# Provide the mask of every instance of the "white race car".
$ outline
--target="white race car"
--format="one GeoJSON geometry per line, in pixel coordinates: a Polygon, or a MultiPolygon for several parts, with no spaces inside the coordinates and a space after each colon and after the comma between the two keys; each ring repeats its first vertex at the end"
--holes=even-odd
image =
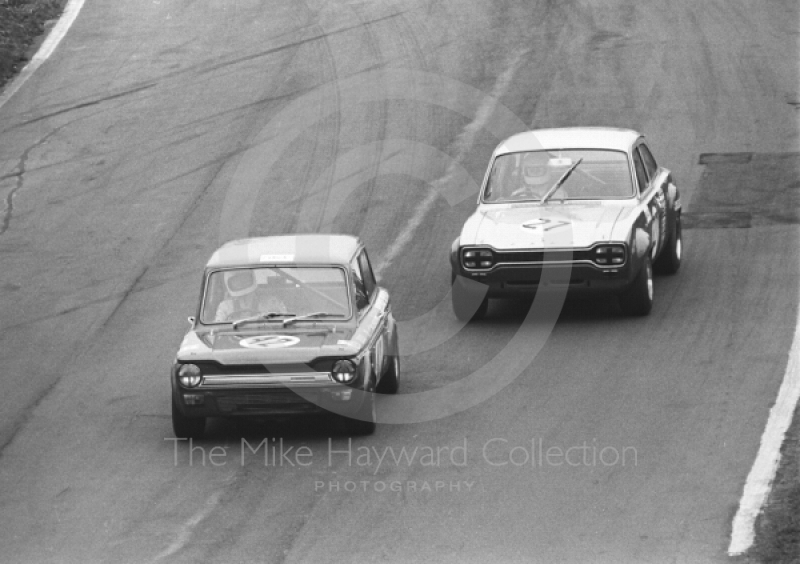
{"type": "Polygon", "coordinates": [[[477,210],[466,222],[451,248],[452,304],[456,316],[465,321],[486,315],[489,299],[533,294],[540,290],[617,295],[623,312],[632,315],[648,315],[653,304],[653,269],[671,275],[679,270],[682,252],[680,195],[670,171],[658,165],[642,135],[632,130],[592,127],[533,130],[512,136],[495,148],[480,193],[477,210]]]}

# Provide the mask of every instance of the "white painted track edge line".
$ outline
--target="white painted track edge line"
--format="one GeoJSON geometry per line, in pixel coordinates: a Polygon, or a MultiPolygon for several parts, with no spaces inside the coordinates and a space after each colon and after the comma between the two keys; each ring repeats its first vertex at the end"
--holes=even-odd
{"type": "Polygon", "coordinates": [[[798,318],[795,325],[795,330],[785,374],[775,403],[771,409],[766,426],[762,435],[758,454],[747,478],[740,503],[732,524],[731,539],[727,553],[732,556],[740,555],[750,549],[755,537],[755,523],[770,492],[781,457],[780,450],[789,427],[800,396],[800,306],[798,306],[798,318]]]}
{"type": "Polygon", "coordinates": [[[2,108],[25,83],[36,70],[49,58],[74,22],[83,6],[85,0],[69,0],[57,23],[51,30],[44,41],[28,63],[20,72],[6,87],[0,95],[0,108],[2,108]]]}

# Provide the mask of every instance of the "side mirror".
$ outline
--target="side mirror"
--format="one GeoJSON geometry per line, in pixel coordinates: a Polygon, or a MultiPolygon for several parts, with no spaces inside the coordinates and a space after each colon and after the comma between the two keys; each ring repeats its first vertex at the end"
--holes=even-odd
{"type": "Polygon", "coordinates": [[[194,316],[189,316],[187,319],[189,323],[192,327],[195,325],[195,321],[196,321],[194,316]]]}

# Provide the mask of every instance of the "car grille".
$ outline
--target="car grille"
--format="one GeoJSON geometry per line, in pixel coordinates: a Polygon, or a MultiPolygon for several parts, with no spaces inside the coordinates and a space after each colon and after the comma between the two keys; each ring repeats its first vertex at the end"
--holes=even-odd
{"type": "Polygon", "coordinates": [[[264,394],[241,394],[222,396],[216,398],[217,404],[220,411],[227,412],[253,410],[257,410],[274,406],[278,407],[290,405],[302,409],[305,405],[310,410],[316,409],[314,405],[309,403],[298,395],[291,392],[275,392],[264,394]]]}
{"type": "Polygon", "coordinates": [[[494,251],[494,258],[495,264],[514,263],[529,263],[533,264],[546,262],[559,262],[592,261],[591,250],[564,251],[560,251],[494,251]]]}
{"type": "Polygon", "coordinates": [[[322,366],[326,372],[330,369],[331,361],[326,361],[315,362],[314,365],[304,365],[253,364],[241,365],[234,364],[228,365],[221,364],[211,361],[199,361],[194,363],[201,367],[201,369],[204,375],[218,376],[231,375],[260,375],[267,374],[296,373],[301,374],[315,370],[316,365],[322,366]]]}

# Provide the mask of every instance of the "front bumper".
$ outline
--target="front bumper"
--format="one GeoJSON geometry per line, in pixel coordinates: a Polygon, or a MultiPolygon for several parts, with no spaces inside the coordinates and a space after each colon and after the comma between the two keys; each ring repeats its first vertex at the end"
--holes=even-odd
{"type": "Polygon", "coordinates": [[[173,371],[172,384],[174,402],[183,415],[189,417],[234,417],[312,414],[333,412],[345,415],[358,413],[365,396],[354,388],[335,382],[329,373],[265,374],[233,374],[205,376],[201,385],[195,388],[185,388],[178,384],[173,371]]]}
{"type": "Polygon", "coordinates": [[[533,294],[540,291],[560,292],[567,291],[571,294],[615,293],[623,292],[635,277],[630,260],[624,266],[603,269],[584,263],[573,263],[554,265],[496,265],[491,271],[485,272],[475,271],[459,268],[456,272],[466,278],[488,286],[488,297],[522,296],[533,294]]]}

